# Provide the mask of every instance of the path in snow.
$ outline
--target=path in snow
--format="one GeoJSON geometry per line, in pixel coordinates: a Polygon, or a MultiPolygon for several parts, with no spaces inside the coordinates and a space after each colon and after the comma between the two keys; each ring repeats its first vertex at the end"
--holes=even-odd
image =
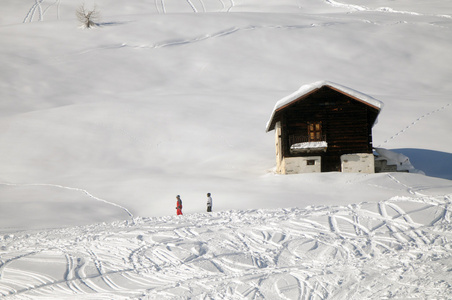
{"type": "Polygon", "coordinates": [[[380,7],[373,9],[365,6],[354,4],[349,4],[332,0],[325,0],[325,3],[333,7],[344,8],[350,11],[351,12],[357,12],[355,11],[361,12],[366,11],[373,12],[371,11],[387,13],[402,14],[406,14],[416,16],[434,16],[444,18],[452,18],[452,16],[443,14],[423,14],[418,12],[397,10],[390,7],[380,7]]]}
{"type": "MultiPolygon", "coordinates": [[[[125,42],[120,42],[108,45],[104,45],[99,47],[85,49],[73,54],[79,55],[86,54],[94,51],[126,48],[139,49],[147,49],[151,50],[156,49],[170,47],[187,45],[205,41],[211,39],[219,38],[229,36],[229,35],[245,31],[260,30],[266,29],[275,30],[309,29],[316,27],[325,27],[343,24],[329,21],[328,22],[318,23],[312,23],[304,25],[252,25],[244,27],[234,27],[226,28],[220,31],[199,35],[189,39],[180,39],[166,40],[152,44],[133,44],[125,42]]],[[[59,59],[59,56],[54,58],[59,59]]]]}
{"type": "Polygon", "coordinates": [[[5,299],[19,299],[73,296],[96,299],[103,298],[118,299],[126,297],[144,297],[164,299],[174,297],[205,297],[224,298],[237,297],[275,299],[359,299],[399,297],[446,299],[452,297],[452,275],[451,195],[434,197],[397,197],[377,203],[363,203],[340,207],[312,207],[305,209],[292,209],[231,211],[208,214],[197,214],[180,217],[135,218],[133,222],[120,222],[34,232],[28,231],[0,236],[0,295],[5,299]]]}
{"type": "Polygon", "coordinates": [[[121,209],[125,212],[133,219],[133,214],[126,208],[120,205],[104,199],[102,199],[93,195],[86,190],[78,188],[71,187],[53,184],[39,183],[27,183],[23,184],[7,183],[0,183],[0,185],[9,186],[21,187],[32,186],[54,187],[56,188],[80,192],[88,196],[88,197],[97,201],[105,203],[109,205],[117,207],[121,209]]]}
{"type": "Polygon", "coordinates": [[[25,17],[23,21],[23,23],[32,22],[36,13],[36,11],[38,11],[39,17],[38,21],[42,21],[44,20],[44,16],[48,10],[50,8],[55,5],[56,5],[56,16],[58,21],[60,19],[59,14],[60,16],[59,10],[60,12],[60,1],[62,0],[56,0],[52,3],[50,3],[43,11],[42,4],[45,0],[35,0],[35,2],[29,10],[25,17]]]}
{"type": "Polygon", "coordinates": [[[377,148],[381,147],[381,145],[387,143],[391,140],[395,139],[396,138],[400,135],[404,133],[410,128],[415,125],[420,121],[425,118],[433,114],[441,111],[449,107],[450,105],[450,103],[447,104],[435,110],[429,112],[419,117],[414,121],[398,132],[389,138],[387,139],[381,144],[376,147],[377,148]]]}
{"type": "MultiPolygon", "coordinates": [[[[164,0],[156,0],[153,4],[156,13],[161,14],[186,12],[199,13],[231,12],[234,8],[235,11],[253,11],[252,6],[259,10],[267,6],[271,9],[276,6],[270,2],[255,4],[252,2],[245,2],[238,5],[232,0],[181,0],[176,3],[164,0]]],[[[405,14],[415,16],[433,16],[443,18],[452,18],[452,16],[444,14],[425,14],[418,12],[394,9],[388,6],[373,8],[356,4],[347,3],[331,0],[323,0],[324,5],[352,12],[376,12],[398,14],[405,14]]],[[[32,22],[36,20],[34,15],[38,14],[37,21],[44,21],[44,16],[51,7],[56,6],[56,19],[60,20],[60,10],[61,0],[35,0],[24,17],[23,23],[32,22]]],[[[292,8],[294,12],[302,12],[306,14],[305,1],[294,1],[292,8]]],[[[320,0],[318,4],[322,2],[320,0]]]]}

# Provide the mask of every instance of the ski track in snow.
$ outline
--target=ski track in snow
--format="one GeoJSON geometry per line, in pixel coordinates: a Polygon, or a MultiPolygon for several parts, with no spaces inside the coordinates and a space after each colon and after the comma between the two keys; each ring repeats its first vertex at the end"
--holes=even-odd
{"type": "Polygon", "coordinates": [[[35,2],[30,9],[25,17],[23,21],[23,23],[30,22],[32,22],[36,11],[37,9],[39,13],[39,21],[41,21],[43,20],[41,3],[42,3],[43,0],[35,0],[35,2]]]}
{"type": "Polygon", "coordinates": [[[58,21],[60,18],[60,1],[62,0],[55,0],[53,3],[49,4],[43,11],[42,5],[45,0],[35,0],[35,2],[29,10],[25,17],[24,18],[23,23],[32,22],[37,9],[39,16],[39,17],[38,21],[42,21],[44,20],[44,16],[47,12],[52,6],[56,5],[56,16],[58,21]]]}
{"type": "MultiPolygon", "coordinates": [[[[274,25],[270,26],[256,25],[252,25],[244,27],[233,27],[224,29],[216,32],[203,34],[189,39],[167,40],[150,44],[135,45],[127,42],[121,42],[108,45],[99,46],[92,48],[86,49],[74,54],[81,55],[95,51],[104,50],[112,50],[125,48],[150,50],[169,47],[190,45],[194,43],[203,42],[212,39],[225,37],[234,34],[245,31],[271,29],[282,30],[305,29],[318,27],[335,26],[345,24],[342,20],[337,20],[335,21],[329,21],[320,23],[289,25],[274,25]]],[[[442,110],[446,108],[449,104],[445,106],[422,116],[415,121],[410,125],[385,141],[384,140],[383,144],[395,138],[399,135],[403,133],[409,128],[425,117],[442,110]]],[[[155,4],[157,10],[160,14],[160,10],[164,13],[166,13],[165,0],[161,0],[161,9],[156,0],[155,4]]],[[[235,6],[234,2],[231,0],[231,6],[226,10],[228,11],[235,6]]],[[[207,12],[204,2],[201,1],[204,12],[207,12]]],[[[191,1],[193,11],[197,12],[197,10],[191,1]]],[[[367,23],[372,22],[368,20],[360,20],[367,23]]],[[[225,7],[224,2],[221,6],[225,7]]]]}
{"type": "Polygon", "coordinates": [[[71,187],[53,184],[37,183],[26,183],[22,184],[6,183],[0,183],[0,185],[13,186],[43,186],[52,187],[70,190],[80,192],[85,194],[89,197],[97,201],[99,201],[119,208],[123,210],[133,219],[133,214],[126,208],[118,204],[99,198],[93,195],[86,190],[78,188],[71,187]]]}
{"type": "Polygon", "coordinates": [[[26,231],[0,236],[0,296],[5,299],[55,298],[82,295],[85,299],[146,297],[164,299],[178,297],[222,298],[305,299],[358,299],[402,297],[446,299],[452,297],[452,256],[451,195],[431,197],[417,194],[410,197],[396,197],[377,203],[363,203],[344,206],[325,206],[287,209],[235,211],[154,218],[135,218],[133,223],[126,221],[41,231],[26,231]]]}
{"type": "MultiPolygon", "coordinates": [[[[205,13],[208,12],[229,12],[236,7],[234,0],[229,0],[227,8],[224,0],[185,0],[186,4],[194,14],[200,11],[197,7],[197,5],[201,7],[201,11],[205,13]],[[212,9],[208,9],[207,3],[217,3],[219,2],[221,6],[212,5],[212,9]]],[[[351,12],[361,12],[366,11],[399,14],[406,14],[416,16],[424,16],[424,14],[408,11],[402,11],[396,10],[390,7],[381,7],[374,9],[360,5],[354,4],[347,4],[332,0],[323,0],[328,5],[334,7],[343,8],[347,9],[351,12]]],[[[60,0],[56,0],[50,4],[43,10],[42,6],[45,0],[35,0],[34,4],[31,7],[24,18],[23,23],[34,21],[34,16],[37,10],[39,17],[38,21],[44,21],[44,16],[49,8],[55,5],[57,6],[56,11],[57,19],[60,19],[60,0]]],[[[154,3],[156,13],[161,14],[172,13],[168,11],[165,2],[167,0],[156,0],[154,3]]],[[[429,15],[432,16],[451,19],[452,16],[441,14],[429,15]]],[[[300,9],[302,8],[298,2],[294,7],[300,9]]],[[[181,9],[179,5],[178,9],[181,9]]]]}
{"type": "MultiPolygon", "coordinates": [[[[334,7],[345,8],[352,12],[360,11],[358,12],[366,11],[373,12],[371,11],[386,13],[402,14],[406,14],[416,16],[427,16],[427,14],[423,14],[415,12],[409,11],[402,11],[396,10],[390,7],[381,7],[374,9],[364,6],[353,4],[347,4],[332,0],[325,0],[325,3],[329,5],[334,7]]],[[[448,15],[437,14],[433,15],[428,16],[432,16],[444,18],[452,18],[452,16],[448,15]]]]}
{"type": "MultiPolygon", "coordinates": [[[[217,32],[204,34],[190,39],[168,40],[149,45],[135,45],[128,43],[118,43],[92,48],[86,49],[74,54],[81,55],[86,54],[94,51],[105,50],[111,50],[125,48],[150,50],[168,47],[189,45],[189,44],[201,42],[211,39],[219,38],[223,37],[243,31],[257,30],[262,29],[304,29],[316,27],[331,26],[335,25],[342,24],[341,22],[327,22],[323,23],[304,25],[290,25],[268,26],[253,26],[253,25],[245,27],[233,27],[222,30],[217,32]]],[[[55,57],[56,60],[60,58],[55,57]]]]}

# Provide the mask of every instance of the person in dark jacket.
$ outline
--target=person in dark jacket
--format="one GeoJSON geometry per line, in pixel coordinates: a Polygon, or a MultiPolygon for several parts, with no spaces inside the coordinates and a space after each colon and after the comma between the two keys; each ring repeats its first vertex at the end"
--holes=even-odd
{"type": "Polygon", "coordinates": [[[212,202],[211,193],[207,193],[207,212],[211,212],[212,210],[212,202]]]}
{"type": "Polygon", "coordinates": [[[177,199],[176,208],[177,215],[183,215],[182,210],[182,201],[179,194],[178,196],[177,194],[176,199],[177,199]]]}

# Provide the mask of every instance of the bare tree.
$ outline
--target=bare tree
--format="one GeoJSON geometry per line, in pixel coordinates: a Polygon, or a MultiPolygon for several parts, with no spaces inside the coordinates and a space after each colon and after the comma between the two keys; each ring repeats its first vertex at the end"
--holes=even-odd
{"type": "Polygon", "coordinates": [[[98,25],[97,21],[99,21],[100,15],[98,11],[96,6],[91,10],[86,9],[84,4],[83,4],[77,9],[76,13],[77,19],[81,22],[83,26],[87,28],[91,28],[98,25]]]}

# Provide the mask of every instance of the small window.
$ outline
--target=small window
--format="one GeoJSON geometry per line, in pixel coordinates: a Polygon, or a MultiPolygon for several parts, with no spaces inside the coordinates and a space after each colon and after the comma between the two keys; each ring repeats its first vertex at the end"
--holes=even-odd
{"type": "Polygon", "coordinates": [[[313,159],[309,159],[311,160],[307,160],[307,165],[315,165],[315,160],[313,159]]]}
{"type": "Polygon", "coordinates": [[[322,123],[320,122],[308,122],[308,135],[309,141],[321,141],[322,139],[322,123]]]}

